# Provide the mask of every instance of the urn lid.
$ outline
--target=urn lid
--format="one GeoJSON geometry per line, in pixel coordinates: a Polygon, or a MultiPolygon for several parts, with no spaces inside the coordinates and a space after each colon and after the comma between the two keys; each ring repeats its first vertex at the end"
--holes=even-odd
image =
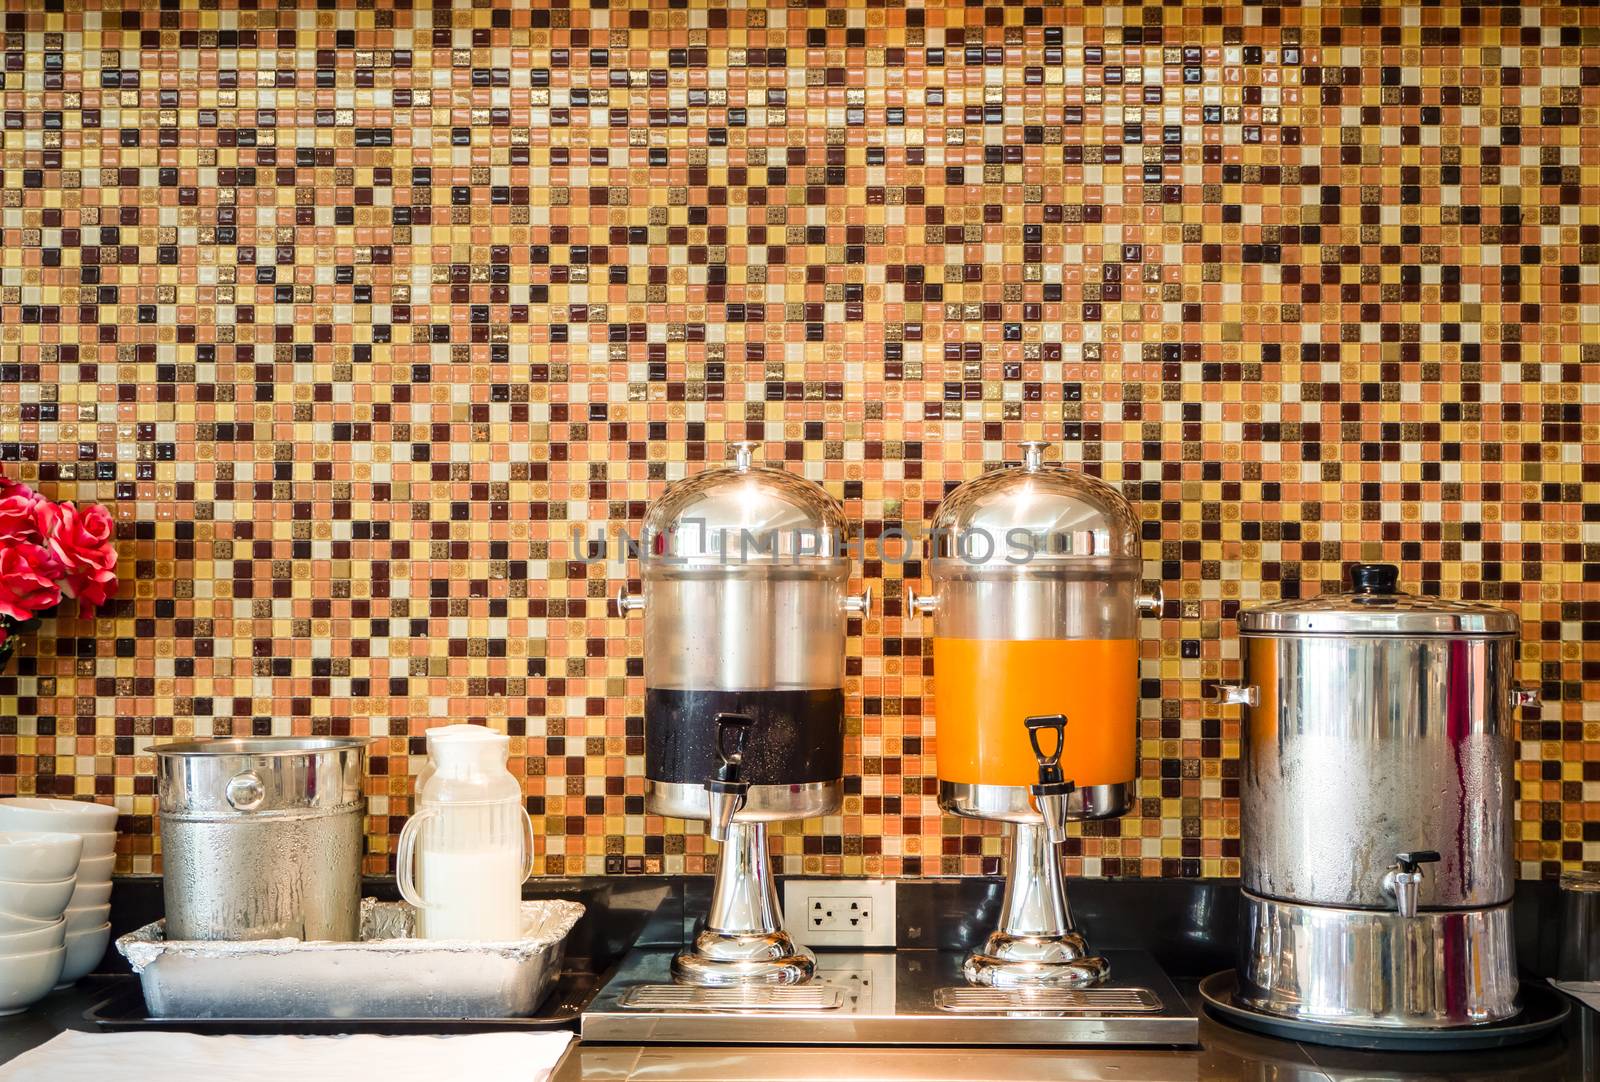
{"type": "Polygon", "coordinates": [[[641,539],[643,561],[687,568],[724,568],[771,564],[802,565],[847,560],[847,522],[842,505],[816,483],[783,470],[754,464],[755,443],[736,443],[730,466],[711,469],[672,484],[647,510],[641,539]]]}
{"type": "Polygon", "coordinates": [[[1514,636],[1520,628],[1517,616],[1508,610],[1489,603],[1451,600],[1405,593],[1398,589],[1399,569],[1393,564],[1356,564],[1351,570],[1351,588],[1348,592],[1326,593],[1311,598],[1287,600],[1242,610],[1237,618],[1243,635],[1266,636],[1285,634],[1387,636],[1448,636],[1465,637],[1514,636]]]}
{"type": "Polygon", "coordinates": [[[1131,561],[1136,568],[1140,557],[1139,522],[1130,504],[1113,485],[1085,473],[1044,462],[1045,443],[1024,442],[1022,464],[994,470],[959,486],[942,501],[933,523],[933,562],[950,570],[1014,569],[1025,565],[1039,570],[1091,561],[1118,565],[1131,561]]]}

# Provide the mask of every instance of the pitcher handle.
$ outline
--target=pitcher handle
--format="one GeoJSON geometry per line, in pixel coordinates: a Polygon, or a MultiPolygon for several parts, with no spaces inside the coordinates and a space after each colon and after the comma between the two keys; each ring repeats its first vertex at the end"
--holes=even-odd
{"type": "Polygon", "coordinates": [[[519,812],[522,818],[525,849],[525,871],[521,881],[526,882],[533,874],[535,836],[532,821],[526,810],[519,807],[519,812]]]}
{"type": "Polygon", "coordinates": [[[436,809],[425,805],[412,815],[404,825],[399,841],[396,858],[396,869],[397,885],[403,899],[421,911],[429,908],[416,887],[413,870],[417,839],[422,824],[437,815],[436,809]]]}

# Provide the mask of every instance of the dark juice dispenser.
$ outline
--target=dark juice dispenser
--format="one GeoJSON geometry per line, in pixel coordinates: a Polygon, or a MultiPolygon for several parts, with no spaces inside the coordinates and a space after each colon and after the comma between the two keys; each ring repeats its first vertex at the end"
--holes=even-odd
{"type": "Polygon", "coordinates": [[[844,707],[843,676],[847,618],[866,609],[867,598],[846,596],[850,571],[842,506],[818,485],[790,473],[752,465],[753,444],[738,444],[733,466],[710,470],[672,485],[647,511],[641,543],[641,597],[620,596],[621,610],[643,609],[646,806],[653,814],[708,822],[708,834],[721,845],[709,915],[694,940],[673,962],[673,978],[691,984],[801,983],[812,975],[815,958],[785,932],[768,853],[768,824],[835,813],[842,795],[844,707]]]}

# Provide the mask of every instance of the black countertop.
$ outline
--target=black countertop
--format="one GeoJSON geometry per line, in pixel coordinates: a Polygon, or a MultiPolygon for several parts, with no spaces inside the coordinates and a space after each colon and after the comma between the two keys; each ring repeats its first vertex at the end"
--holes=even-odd
{"type": "MultiPolygon", "coordinates": [[[[1600,1014],[1574,1003],[1574,1012],[1559,1033],[1523,1047],[1486,1052],[1448,1053],[1373,1053],[1295,1043],[1241,1032],[1201,1014],[1200,1047],[1172,1049],[1079,1048],[1075,1049],[575,1045],[556,1074],[556,1082],[656,1080],[663,1082],[771,1082],[775,1080],[905,1080],[1006,1079],[1011,1082],[1116,1078],[1120,1082],[1227,1082],[1270,1079],[1274,1082],[1355,1082],[1359,1080],[1433,1080],[1459,1082],[1591,1082],[1600,1077],[1600,1014]]],[[[130,977],[92,977],[72,989],[52,995],[28,1011],[0,1019],[0,1062],[6,1061],[68,1029],[97,1030],[83,1014],[130,977]]],[[[1179,985],[1198,1004],[1193,980],[1179,985]]]]}

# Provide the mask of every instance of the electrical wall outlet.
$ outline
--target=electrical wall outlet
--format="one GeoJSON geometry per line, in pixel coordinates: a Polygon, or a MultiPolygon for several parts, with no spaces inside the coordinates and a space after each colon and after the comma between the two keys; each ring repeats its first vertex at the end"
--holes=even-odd
{"type": "Polygon", "coordinates": [[[789,879],[784,882],[784,912],[786,928],[797,941],[811,947],[893,947],[895,943],[895,883],[891,880],[843,880],[789,879]]]}

